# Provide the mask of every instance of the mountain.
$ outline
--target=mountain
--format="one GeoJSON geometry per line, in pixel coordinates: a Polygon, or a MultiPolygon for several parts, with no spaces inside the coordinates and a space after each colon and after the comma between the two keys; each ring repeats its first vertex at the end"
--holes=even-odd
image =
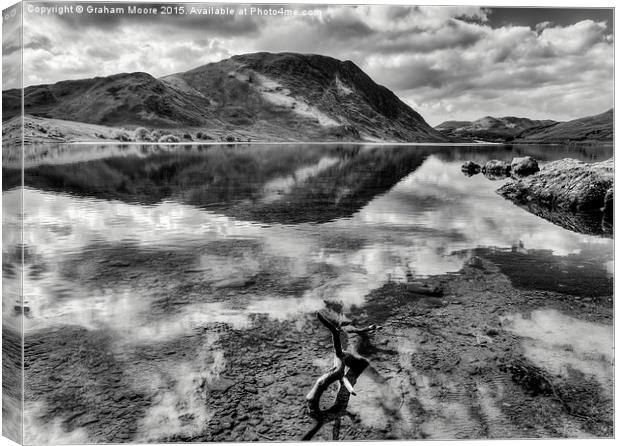
{"type": "MultiPolygon", "coordinates": [[[[25,113],[33,116],[106,125],[148,125],[159,126],[198,125],[206,119],[200,103],[170,87],[165,83],[145,73],[125,73],[104,77],[71,81],[64,81],[49,85],[40,85],[27,87],[24,92],[24,101],[25,113]]],[[[8,119],[19,113],[19,96],[14,95],[16,90],[3,91],[3,120],[8,119]]]]}
{"type": "Polygon", "coordinates": [[[614,115],[613,108],[601,114],[577,119],[571,121],[555,123],[556,124],[538,128],[533,128],[526,130],[515,137],[515,142],[531,142],[550,143],[575,142],[613,142],[613,129],[614,115]]]}
{"type": "Polygon", "coordinates": [[[512,116],[496,118],[488,116],[472,122],[470,121],[445,121],[434,128],[448,137],[462,137],[492,142],[503,142],[512,140],[518,135],[530,129],[544,127],[555,124],[555,121],[547,120],[533,120],[526,118],[512,117],[512,116]]]}
{"type": "MultiPolygon", "coordinates": [[[[27,87],[24,93],[26,114],[41,118],[51,118],[111,126],[162,128],[177,130],[196,127],[216,137],[227,135],[236,139],[303,140],[311,141],[330,140],[361,140],[407,142],[445,142],[450,139],[428,125],[420,115],[403,102],[391,90],[377,84],[351,61],[340,61],[326,56],[289,53],[257,53],[235,56],[220,62],[208,64],[186,72],[178,73],[158,79],[146,73],[130,73],[27,87]]],[[[20,103],[19,90],[3,91],[3,120],[19,115],[20,103]]]]}

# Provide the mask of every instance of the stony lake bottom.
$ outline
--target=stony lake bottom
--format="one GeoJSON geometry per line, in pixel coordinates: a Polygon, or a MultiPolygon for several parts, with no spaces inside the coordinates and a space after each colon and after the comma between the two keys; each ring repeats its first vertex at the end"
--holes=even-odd
{"type": "MultiPolygon", "coordinates": [[[[446,146],[296,145],[186,146],[37,146],[26,154],[23,195],[20,171],[6,154],[3,169],[3,332],[6,340],[24,327],[26,443],[52,443],[300,440],[318,424],[308,413],[305,397],[317,379],[332,366],[332,336],[316,318],[316,311],[357,326],[380,325],[379,331],[355,336],[356,351],[369,362],[355,384],[356,394],[312,436],[316,440],[613,437],[613,238],[575,233],[526,211],[494,193],[507,179],[492,180],[480,175],[466,177],[459,169],[464,160],[510,159],[529,154],[542,163],[565,157],[597,162],[614,156],[612,147],[516,146],[446,146]],[[414,282],[443,290],[436,296],[415,293],[414,282]],[[24,278],[24,307],[20,306],[20,279],[24,278]]],[[[323,396],[322,407],[331,407],[338,389],[336,384],[323,396]]],[[[14,407],[8,392],[4,411],[14,407]]]]}

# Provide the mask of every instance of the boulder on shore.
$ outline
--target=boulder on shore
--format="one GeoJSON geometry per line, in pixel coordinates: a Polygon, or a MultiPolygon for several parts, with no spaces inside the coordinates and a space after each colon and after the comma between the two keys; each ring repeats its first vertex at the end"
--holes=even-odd
{"type": "Polygon", "coordinates": [[[521,177],[530,175],[535,173],[539,171],[540,169],[536,160],[530,156],[521,157],[513,158],[511,165],[511,173],[515,176],[519,176],[521,177]]]}
{"type": "Polygon", "coordinates": [[[610,234],[613,223],[613,198],[614,166],[613,158],[599,163],[586,163],[573,159],[564,159],[548,163],[536,174],[506,183],[496,192],[533,213],[562,226],[561,221],[571,221],[569,229],[587,233],[610,234]]]}

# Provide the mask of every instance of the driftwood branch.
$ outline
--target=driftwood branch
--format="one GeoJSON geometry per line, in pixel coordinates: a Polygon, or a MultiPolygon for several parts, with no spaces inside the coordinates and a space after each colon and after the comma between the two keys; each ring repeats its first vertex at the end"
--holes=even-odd
{"type": "Polygon", "coordinates": [[[373,324],[367,327],[359,329],[354,327],[349,328],[345,331],[348,333],[357,334],[372,332],[378,330],[380,330],[382,327],[373,324]]]}
{"type": "Polygon", "coordinates": [[[337,327],[320,313],[317,313],[317,317],[328,329],[331,332],[332,336],[334,351],[336,357],[342,359],[344,355],[343,353],[341,340],[340,339],[340,332],[338,327],[337,327]]]}
{"type": "Polygon", "coordinates": [[[321,376],[307,395],[306,398],[311,413],[316,413],[320,412],[319,404],[321,395],[325,392],[330,385],[336,381],[342,382],[345,374],[345,366],[344,353],[342,349],[342,344],[340,338],[340,332],[338,328],[321,314],[317,312],[317,317],[328,329],[332,335],[334,354],[334,364],[330,371],[321,376]]]}
{"type": "MultiPolygon", "coordinates": [[[[318,320],[331,332],[334,352],[334,364],[328,372],[319,377],[306,397],[307,405],[311,416],[318,422],[301,440],[311,440],[325,423],[333,420],[335,423],[332,431],[333,439],[338,439],[340,430],[341,417],[346,415],[348,403],[350,396],[355,395],[354,386],[358,378],[369,364],[367,360],[355,352],[353,348],[349,348],[345,351],[342,346],[341,335],[346,337],[350,334],[355,334],[359,336],[363,336],[382,328],[375,325],[363,328],[357,328],[347,324],[345,330],[341,325],[337,326],[331,321],[325,317],[321,313],[317,313],[318,320]],[[339,382],[339,389],[334,403],[329,409],[320,410],[320,401],[321,397],[328,387],[337,381],[339,382]]],[[[345,338],[349,347],[348,338],[345,338]]]]}

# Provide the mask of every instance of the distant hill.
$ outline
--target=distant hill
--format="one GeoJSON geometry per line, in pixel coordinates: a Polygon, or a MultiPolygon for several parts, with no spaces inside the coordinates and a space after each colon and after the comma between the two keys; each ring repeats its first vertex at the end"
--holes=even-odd
{"type": "MultiPolygon", "coordinates": [[[[299,141],[350,140],[405,142],[446,142],[450,139],[429,126],[419,114],[404,103],[391,90],[377,84],[351,61],[343,61],[319,55],[257,53],[238,56],[158,79],[146,73],[127,73],[81,80],[59,82],[55,84],[31,86],[25,89],[25,113],[37,117],[111,126],[182,129],[197,128],[217,135],[228,134],[238,138],[299,141]]],[[[3,91],[3,119],[7,120],[20,114],[20,90],[3,91]]]]}
{"type": "Polygon", "coordinates": [[[551,125],[556,124],[556,121],[546,120],[532,120],[527,118],[511,117],[511,116],[496,118],[488,116],[474,121],[445,121],[434,128],[449,137],[460,137],[483,141],[494,142],[503,142],[512,140],[518,135],[529,129],[545,127],[551,125]]]}
{"type": "Polygon", "coordinates": [[[544,127],[528,129],[515,137],[515,142],[530,142],[551,143],[574,142],[613,142],[613,108],[601,114],[577,119],[570,121],[557,123],[544,127]]]}
{"type": "Polygon", "coordinates": [[[451,131],[471,125],[471,121],[446,121],[436,126],[435,129],[442,132],[447,132],[451,131]]]}

